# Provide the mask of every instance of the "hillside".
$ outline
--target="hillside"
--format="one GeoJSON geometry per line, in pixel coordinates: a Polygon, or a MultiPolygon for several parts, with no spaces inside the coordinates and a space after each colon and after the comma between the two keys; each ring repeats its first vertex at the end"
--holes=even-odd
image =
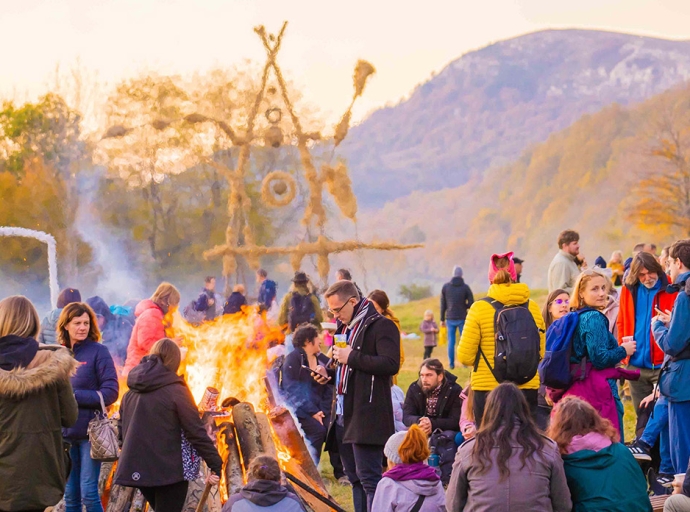
{"type": "Polygon", "coordinates": [[[510,163],[532,144],[545,141],[551,134],[569,126],[584,114],[593,113],[615,102],[624,105],[642,101],[690,78],[690,41],[674,41],[616,33],[585,30],[546,30],[503,41],[469,53],[450,63],[443,71],[415,89],[408,99],[393,107],[378,110],[351,131],[342,148],[342,155],[348,160],[359,201],[365,206],[379,206],[386,201],[405,196],[415,191],[431,191],[460,185],[489,168],[510,163]]]}
{"type": "Polygon", "coordinates": [[[354,273],[367,272],[357,279],[366,280],[369,288],[381,287],[392,292],[402,283],[432,283],[437,292],[448,278],[455,263],[463,266],[467,280],[480,290],[486,287],[488,260],[492,253],[513,250],[525,260],[524,281],[534,287],[544,287],[549,262],[557,250],[557,236],[562,229],[571,228],[580,231],[582,251],[592,265],[598,254],[608,259],[613,250],[620,249],[629,254],[634,244],[641,241],[657,242],[660,246],[688,233],[673,232],[659,225],[645,227],[628,216],[632,188],[639,182],[642,173],[661,168],[665,162],[651,155],[650,149],[660,120],[670,112],[684,124],[690,117],[690,87],[683,87],[659,95],[635,107],[610,106],[593,115],[586,115],[570,127],[551,136],[547,141],[528,150],[513,164],[494,169],[460,187],[427,193],[416,193],[388,204],[367,216],[360,233],[364,240],[376,237],[401,238],[413,233],[425,240],[426,248],[393,255],[385,258],[373,253],[365,253],[359,262],[353,258],[350,262],[354,273]]]}

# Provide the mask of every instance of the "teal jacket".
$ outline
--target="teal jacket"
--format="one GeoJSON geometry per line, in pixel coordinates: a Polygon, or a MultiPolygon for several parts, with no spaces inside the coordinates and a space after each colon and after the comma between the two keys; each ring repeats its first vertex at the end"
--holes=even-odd
{"type": "Polygon", "coordinates": [[[647,492],[647,483],[639,465],[625,446],[620,443],[615,443],[599,451],[583,450],[567,455],[563,455],[564,468],[573,504],[573,512],[651,512],[652,508],[647,492]]]}

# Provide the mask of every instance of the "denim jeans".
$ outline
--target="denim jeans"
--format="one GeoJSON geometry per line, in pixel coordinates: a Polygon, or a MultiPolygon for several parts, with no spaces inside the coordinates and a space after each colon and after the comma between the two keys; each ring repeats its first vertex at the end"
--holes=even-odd
{"type": "Polygon", "coordinates": [[[448,337],[448,350],[449,364],[451,369],[455,368],[455,358],[456,336],[456,328],[461,336],[465,321],[466,320],[453,320],[447,319],[446,321],[448,337]]]}
{"type": "Polygon", "coordinates": [[[668,403],[666,397],[660,396],[656,403],[652,414],[646,425],[640,440],[651,448],[656,444],[657,438],[659,439],[659,448],[661,461],[660,465],[659,472],[663,474],[674,474],[675,472],[671,462],[669,438],[669,422],[668,403]]]}
{"type": "Polygon", "coordinates": [[[70,456],[72,460],[72,466],[65,490],[65,498],[66,512],[82,512],[82,503],[86,508],[86,512],[103,512],[102,506],[98,492],[98,481],[102,462],[93,460],[90,455],[90,441],[84,440],[73,441],[70,450],[70,456]]]}

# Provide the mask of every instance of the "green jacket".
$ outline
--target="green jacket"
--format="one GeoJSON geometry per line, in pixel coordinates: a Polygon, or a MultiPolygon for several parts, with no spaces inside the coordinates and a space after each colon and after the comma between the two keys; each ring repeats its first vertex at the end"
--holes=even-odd
{"type": "Polygon", "coordinates": [[[63,447],[62,428],[76,424],[78,409],[69,378],[79,365],[66,349],[41,346],[30,364],[7,371],[0,369],[0,510],[7,511],[36,510],[55,505],[62,499],[67,477],[67,458],[63,447]]]}
{"type": "Polygon", "coordinates": [[[599,451],[581,450],[569,455],[563,455],[564,468],[573,504],[573,512],[651,512],[652,508],[647,492],[647,483],[640,467],[628,449],[622,443],[615,443],[599,451]]]}
{"type": "MultiPolygon", "coordinates": [[[[309,290],[304,286],[295,286],[294,290],[290,290],[283,298],[280,309],[280,314],[278,320],[278,324],[282,326],[288,324],[289,318],[289,312],[291,300],[293,293],[298,293],[301,295],[306,295],[310,294],[309,290]]],[[[320,325],[323,320],[323,315],[319,301],[315,294],[311,294],[312,302],[314,306],[314,319],[313,324],[320,328],[320,325]]]]}

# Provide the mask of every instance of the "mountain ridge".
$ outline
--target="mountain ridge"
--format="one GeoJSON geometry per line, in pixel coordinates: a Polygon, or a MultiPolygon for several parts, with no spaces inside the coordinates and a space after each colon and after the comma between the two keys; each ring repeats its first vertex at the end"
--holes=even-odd
{"type": "Polygon", "coordinates": [[[642,101],[690,78],[690,42],[596,30],[570,29],[548,29],[497,42],[459,57],[430,79],[416,87],[408,98],[395,105],[377,110],[353,129],[342,146],[342,154],[348,162],[358,198],[366,208],[419,191],[431,191],[460,185],[492,167],[509,164],[531,145],[545,141],[550,135],[572,124],[584,114],[596,112],[613,102],[628,105],[642,101]]]}

